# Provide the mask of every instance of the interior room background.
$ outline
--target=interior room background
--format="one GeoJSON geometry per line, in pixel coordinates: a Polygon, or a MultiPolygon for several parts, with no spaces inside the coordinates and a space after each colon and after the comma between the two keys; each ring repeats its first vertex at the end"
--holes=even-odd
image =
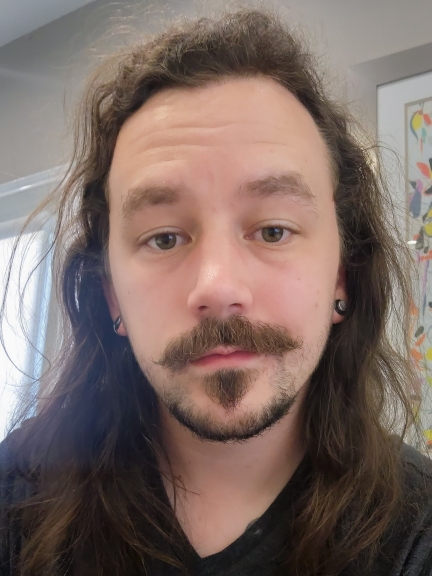
{"type": "MultiPolygon", "coordinates": [[[[427,226],[432,199],[432,142],[432,127],[428,121],[432,116],[432,95],[432,3],[427,0],[282,0],[275,2],[293,28],[303,29],[330,72],[327,76],[335,96],[348,101],[351,110],[372,138],[377,137],[385,146],[396,150],[396,154],[385,152],[384,158],[399,216],[395,226],[402,226],[420,270],[422,302],[413,313],[413,360],[419,367],[418,401],[422,398],[420,421],[432,449],[432,379],[425,368],[432,367],[432,281],[429,289],[429,240],[432,236],[432,213],[430,231],[427,226]],[[416,250],[421,240],[423,252],[416,250]],[[408,206],[410,218],[405,217],[408,206]]],[[[83,89],[85,78],[100,58],[146,34],[159,31],[166,21],[185,15],[206,14],[218,7],[215,3],[172,0],[164,2],[85,0],[0,0],[0,294],[2,298],[7,263],[13,241],[25,219],[61,178],[70,150],[68,127],[77,97],[83,89]]],[[[49,357],[57,338],[56,309],[47,259],[32,278],[27,290],[22,324],[35,347],[26,344],[17,314],[19,294],[18,275],[11,276],[11,295],[8,301],[8,321],[3,333],[11,359],[0,350],[0,440],[4,433],[17,392],[35,393],[35,382],[43,369],[43,360],[37,349],[49,357]]],[[[29,230],[33,239],[24,257],[25,270],[30,270],[47,246],[55,218],[53,213],[29,230]]]]}

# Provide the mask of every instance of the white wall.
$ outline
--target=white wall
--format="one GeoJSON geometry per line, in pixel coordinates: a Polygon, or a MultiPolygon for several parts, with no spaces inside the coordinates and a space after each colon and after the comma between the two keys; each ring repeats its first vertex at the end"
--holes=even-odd
{"type": "Polygon", "coordinates": [[[91,2],[92,0],[50,0],[33,0],[30,2],[27,0],[0,0],[0,47],[39,28],[91,2]]]}
{"type": "MultiPolygon", "coordinates": [[[[124,1],[96,0],[88,5],[43,27],[28,35],[0,48],[0,184],[21,177],[36,173],[66,162],[70,148],[65,119],[65,108],[70,111],[90,69],[97,61],[99,55],[111,51],[137,35],[129,35],[125,30],[130,27],[142,33],[152,33],[162,29],[165,21],[182,14],[206,13],[221,4],[218,0],[136,0],[131,3],[124,1]]],[[[307,28],[307,34],[330,67],[339,72],[339,80],[350,83],[342,89],[352,98],[362,97],[364,104],[359,106],[375,122],[375,85],[372,86],[372,98],[365,97],[365,91],[357,86],[351,89],[352,82],[346,73],[351,67],[432,42],[432,2],[428,0],[315,0],[272,0],[273,4],[280,7],[291,26],[307,28]]],[[[432,63],[432,55],[427,61],[432,63]]]]}
{"type": "MultiPolygon", "coordinates": [[[[398,216],[398,226],[404,233],[406,240],[410,237],[407,232],[407,208],[405,176],[406,152],[405,105],[423,99],[432,98],[432,72],[382,86],[378,90],[378,135],[383,148],[383,157],[394,200],[399,207],[398,216]]],[[[418,316],[412,318],[415,333],[421,326],[425,335],[422,343],[415,346],[416,338],[412,339],[412,346],[424,356],[419,365],[426,366],[419,371],[422,397],[422,408],[420,414],[421,425],[428,435],[428,439],[432,441],[432,382],[430,378],[432,366],[429,360],[429,354],[432,347],[432,312],[427,304],[432,298],[432,279],[427,262],[420,262],[418,266],[419,276],[416,280],[419,292],[415,299],[419,312],[418,316]]],[[[417,262],[420,253],[413,249],[413,256],[417,262]]],[[[425,204],[429,205],[430,199],[424,198],[425,204]]]]}
{"type": "MultiPolygon", "coordinates": [[[[156,32],[161,27],[163,10],[154,3],[145,16],[135,8],[128,11],[126,2],[108,2],[104,0],[97,0],[87,6],[53,22],[28,35],[0,48],[0,184],[12,180],[40,172],[67,162],[70,150],[70,133],[68,125],[77,97],[81,93],[86,78],[101,57],[112,52],[140,34],[156,32]]],[[[182,11],[187,12],[187,2],[178,2],[174,0],[167,5],[166,14],[168,18],[182,11]]]]}
{"type": "Polygon", "coordinates": [[[383,155],[385,160],[388,179],[393,191],[393,195],[399,207],[400,226],[405,227],[406,223],[405,213],[406,207],[406,195],[404,175],[405,163],[405,104],[424,98],[432,98],[432,72],[424,74],[378,87],[378,134],[379,140],[383,147],[383,155]]]}

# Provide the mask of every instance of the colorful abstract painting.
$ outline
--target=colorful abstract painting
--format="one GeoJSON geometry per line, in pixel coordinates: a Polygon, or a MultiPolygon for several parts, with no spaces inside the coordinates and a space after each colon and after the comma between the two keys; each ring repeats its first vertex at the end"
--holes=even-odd
{"type": "Polygon", "coordinates": [[[429,448],[432,449],[432,98],[410,103],[405,106],[406,180],[408,209],[408,219],[407,223],[408,243],[413,250],[419,266],[421,286],[419,302],[412,305],[411,316],[412,343],[411,356],[418,370],[419,378],[418,398],[413,400],[421,401],[419,417],[429,448]]]}

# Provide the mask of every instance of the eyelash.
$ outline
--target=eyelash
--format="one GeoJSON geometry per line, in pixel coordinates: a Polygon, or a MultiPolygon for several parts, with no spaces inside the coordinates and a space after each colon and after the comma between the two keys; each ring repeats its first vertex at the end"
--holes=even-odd
{"type": "MultiPolygon", "coordinates": [[[[285,231],[289,232],[289,237],[276,242],[264,242],[269,245],[271,244],[280,245],[287,243],[289,240],[296,232],[291,229],[286,227],[286,225],[278,224],[274,224],[266,226],[256,229],[253,234],[261,230],[272,228],[281,229],[285,231]]],[[[172,250],[177,247],[177,243],[172,249],[163,250],[157,247],[150,247],[149,242],[154,239],[165,234],[173,234],[176,236],[181,236],[181,234],[166,230],[153,235],[143,241],[142,244],[145,248],[156,251],[161,252],[168,252],[172,250]]]]}

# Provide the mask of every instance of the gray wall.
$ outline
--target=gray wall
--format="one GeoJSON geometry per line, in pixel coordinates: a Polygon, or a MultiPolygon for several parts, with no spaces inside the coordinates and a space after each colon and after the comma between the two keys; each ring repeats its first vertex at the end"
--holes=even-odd
{"type": "Polygon", "coordinates": [[[140,32],[155,32],[161,27],[162,15],[174,16],[185,8],[185,2],[171,2],[168,8],[153,6],[144,12],[144,6],[129,8],[122,2],[111,3],[104,0],[96,1],[7,45],[0,48],[0,184],[66,163],[70,147],[70,134],[68,127],[77,97],[84,85],[85,78],[102,57],[136,38],[140,32]]]}
{"type": "MultiPolygon", "coordinates": [[[[140,32],[157,32],[166,20],[178,15],[196,13],[197,9],[193,0],[180,0],[159,4],[138,1],[133,7],[123,2],[110,3],[106,0],[96,1],[7,45],[0,48],[0,184],[65,163],[70,149],[66,119],[83,85],[84,79],[101,55],[132,41],[140,32]]],[[[282,10],[292,25],[307,28],[309,37],[331,69],[337,71],[338,77],[334,79],[334,90],[353,101],[352,108],[357,115],[364,116],[367,126],[373,131],[376,120],[376,84],[432,69],[432,2],[427,0],[288,0],[282,5],[282,10]]],[[[201,3],[198,12],[208,12],[201,3]]]]}

